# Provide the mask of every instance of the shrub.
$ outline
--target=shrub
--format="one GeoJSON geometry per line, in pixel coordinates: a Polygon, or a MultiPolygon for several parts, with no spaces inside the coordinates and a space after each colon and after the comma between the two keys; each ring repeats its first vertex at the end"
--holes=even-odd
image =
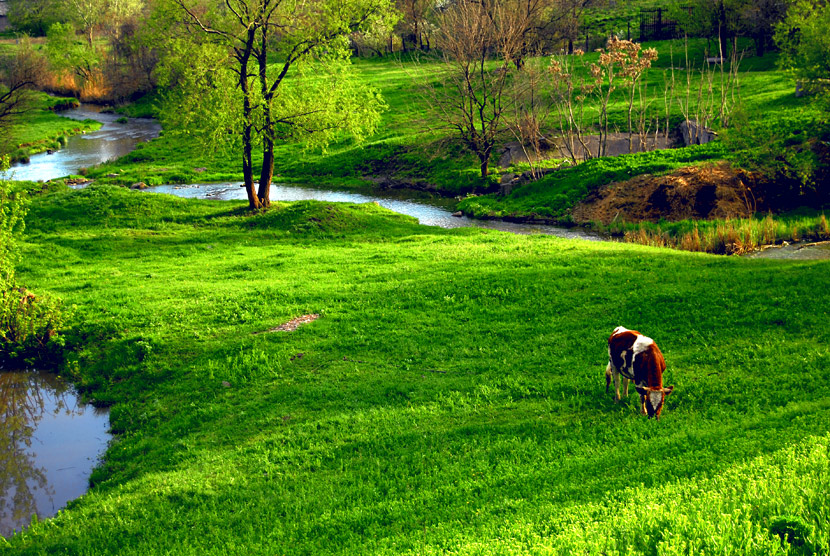
{"type": "Polygon", "coordinates": [[[0,366],[51,366],[60,361],[65,339],[57,333],[63,325],[63,315],[58,301],[46,296],[38,296],[23,287],[9,289],[0,293],[0,366]]]}
{"type": "MultiPolygon", "coordinates": [[[[4,291],[12,286],[14,279],[14,267],[17,261],[18,255],[16,248],[16,237],[23,229],[26,210],[26,199],[19,194],[15,194],[9,182],[0,179],[0,291],[4,291]]],[[[9,157],[3,157],[0,161],[0,171],[6,170],[9,166],[9,157]]]]}

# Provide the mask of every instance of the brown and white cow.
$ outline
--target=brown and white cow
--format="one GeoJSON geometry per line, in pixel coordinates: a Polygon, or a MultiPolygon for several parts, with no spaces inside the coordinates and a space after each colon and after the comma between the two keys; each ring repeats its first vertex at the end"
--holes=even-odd
{"type": "Polygon", "coordinates": [[[672,393],[674,386],[664,388],[662,376],[666,368],[664,357],[654,340],[643,335],[639,331],[629,330],[620,326],[614,330],[608,341],[609,349],[609,361],[606,371],[606,391],[607,393],[613,376],[615,387],[615,402],[620,401],[620,374],[624,380],[624,395],[628,395],[628,381],[633,381],[640,396],[642,413],[659,419],[666,396],[672,393]]]}

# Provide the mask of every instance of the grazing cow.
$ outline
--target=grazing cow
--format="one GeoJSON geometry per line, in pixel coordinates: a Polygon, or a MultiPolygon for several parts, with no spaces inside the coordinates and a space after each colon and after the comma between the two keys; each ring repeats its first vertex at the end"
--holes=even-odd
{"type": "Polygon", "coordinates": [[[615,387],[615,402],[620,402],[620,374],[624,380],[624,395],[628,395],[628,381],[633,381],[640,396],[642,413],[659,419],[666,396],[672,393],[674,386],[663,387],[662,376],[666,366],[662,353],[654,341],[638,332],[621,327],[616,327],[609,339],[609,361],[606,371],[606,391],[607,393],[613,376],[615,387]]]}

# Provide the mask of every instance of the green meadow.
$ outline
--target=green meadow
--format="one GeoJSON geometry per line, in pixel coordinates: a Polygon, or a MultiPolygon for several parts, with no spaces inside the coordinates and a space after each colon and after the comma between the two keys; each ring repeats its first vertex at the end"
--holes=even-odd
{"type": "MultiPolygon", "coordinates": [[[[186,200],[116,186],[241,180],[239,154],[211,149],[178,130],[168,130],[120,160],[83,170],[96,184],[77,191],[55,182],[28,186],[30,202],[16,280],[37,293],[60,301],[64,316],[65,358],[57,370],[93,403],[109,407],[113,441],[91,478],[91,490],[63,510],[0,543],[0,552],[12,554],[145,555],[188,554],[567,555],[830,554],[830,293],[826,287],[830,262],[746,259],[611,242],[591,242],[469,228],[448,230],[426,226],[377,206],[314,202],[280,203],[253,215],[245,203],[186,200]],[[608,335],[620,324],[655,338],[668,362],[664,383],[676,386],[658,422],[641,416],[636,392],[616,405],[604,385],[608,335]],[[290,332],[273,329],[309,314],[319,317],[290,332]]],[[[778,68],[775,53],[742,59],[735,115],[749,121],[743,136],[721,130],[723,140],[703,146],[593,160],[555,172],[504,195],[493,194],[503,173],[528,170],[528,166],[494,167],[490,178],[480,179],[477,159],[431,116],[416,83],[437,81],[434,60],[355,59],[355,77],[379,90],[388,106],[377,133],[361,145],[343,137],[321,152],[290,144],[277,147],[275,181],[365,189],[377,178],[462,199],[458,206],[470,215],[568,221],[568,210],[597,187],[645,173],[662,174],[690,165],[769,159],[768,152],[799,144],[820,114],[778,68]]],[[[800,237],[830,238],[825,215],[809,210],[735,224],[755,244],[800,237]]],[[[697,87],[706,41],[651,43],[661,52],[647,82],[657,92],[673,77],[697,87]]],[[[676,237],[718,242],[720,222],[614,223],[607,231],[663,246],[676,237]]],[[[62,136],[96,126],[62,119],[44,105],[10,132],[21,150],[53,148],[62,136]]],[[[161,96],[120,108],[132,117],[154,114],[161,96]]],[[[619,131],[626,122],[626,105],[617,98],[609,107],[610,124],[619,131]]],[[[684,116],[675,104],[668,117],[676,125],[684,116]]]]}
{"type": "MultiPolygon", "coordinates": [[[[723,160],[748,169],[786,159],[798,168],[798,157],[809,153],[809,140],[822,113],[809,97],[795,98],[793,80],[778,68],[778,54],[773,52],[762,57],[752,56],[752,41],[738,40],[738,76],[731,87],[723,86],[733,121],[741,120],[740,130],[716,128],[724,139],[713,144],[597,159],[554,172],[503,195],[495,192],[502,174],[529,170],[527,163],[501,168],[497,164],[502,144],[516,139],[506,131],[494,152],[491,176],[480,178],[477,158],[466,150],[450,128],[432,116],[421,85],[439,83],[440,64],[430,57],[397,59],[393,58],[354,59],[353,70],[355,78],[379,91],[388,105],[376,134],[359,144],[345,137],[321,151],[304,149],[301,144],[286,144],[276,147],[276,181],[323,185],[340,188],[373,188],[378,181],[459,198],[473,194],[460,202],[459,209],[471,216],[483,218],[509,218],[569,222],[568,210],[599,186],[644,174],[665,174],[684,166],[710,164],[723,160]]],[[[239,155],[233,151],[213,150],[182,130],[165,130],[164,135],[121,159],[89,169],[86,175],[99,181],[127,185],[141,181],[148,185],[241,180],[239,155]]],[[[643,43],[643,48],[656,47],[660,55],[644,79],[651,115],[661,114],[660,130],[666,129],[666,115],[672,129],[685,119],[682,106],[691,103],[690,117],[694,118],[695,98],[702,84],[708,90],[710,77],[713,102],[720,103],[721,83],[729,80],[727,63],[723,71],[706,63],[707,41],[700,39],[643,43]],[[674,93],[667,92],[666,85],[674,81],[674,93]]],[[[621,95],[614,94],[608,107],[610,131],[627,132],[627,105],[621,95]]],[[[158,97],[145,100],[127,113],[147,115],[162,101],[158,97]]],[[[527,61],[545,76],[550,58],[540,57],[527,61]]],[[[596,106],[586,105],[586,122],[595,119],[596,106]]],[[[562,166],[565,160],[542,161],[539,166],[562,166]]],[[[586,65],[598,61],[598,53],[584,55],[586,65]]],[[[555,127],[555,114],[546,114],[547,128],[555,127]]],[[[538,92],[544,97],[550,93],[544,83],[538,92]]]]}
{"type": "Polygon", "coordinates": [[[280,203],[265,213],[250,215],[243,203],[187,200],[99,185],[75,191],[57,185],[32,197],[17,278],[29,288],[61,298],[67,314],[67,360],[62,371],[91,399],[110,406],[114,439],[85,496],[0,544],[8,554],[752,554],[823,554],[830,548],[830,381],[828,263],[730,258],[624,244],[591,242],[473,229],[446,230],[424,226],[372,204],[280,203]],[[618,324],[640,330],[657,340],[669,364],[664,383],[676,385],[659,422],[641,417],[635,394],[616,405],[604,385],[608,335],[618,324]],[[321,316],[291,333],[268,330],[310,313],[321,316]]]}

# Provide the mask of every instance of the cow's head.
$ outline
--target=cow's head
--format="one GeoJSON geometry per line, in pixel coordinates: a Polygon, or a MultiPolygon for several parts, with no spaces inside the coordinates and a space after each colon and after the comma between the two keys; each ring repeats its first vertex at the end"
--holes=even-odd
{"type": "Polygon", "coordinates": [[[674,385],[663,388],[659,387],[655,388],[646,388],[638,389],[638,391],[641,395],[644,408],[649,418],[655,417],[654,418],[659,419],[664,403],[666,397],[672,393],[674,385]]]}

